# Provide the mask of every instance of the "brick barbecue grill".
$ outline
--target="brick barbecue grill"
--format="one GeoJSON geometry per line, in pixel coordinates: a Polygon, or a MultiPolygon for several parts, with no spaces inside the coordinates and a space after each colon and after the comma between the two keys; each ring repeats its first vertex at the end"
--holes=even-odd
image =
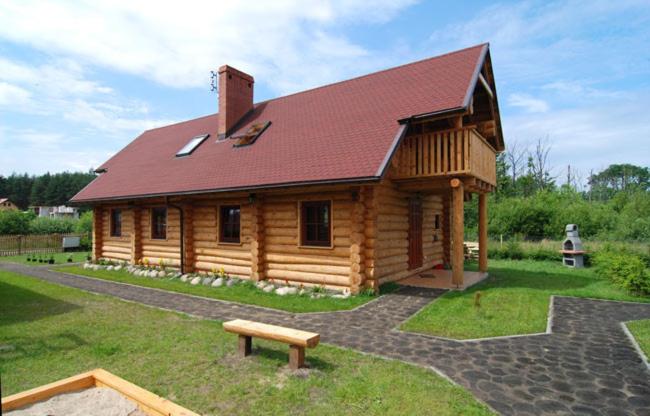
{"type": "Polygon", "coordinates": [[[578,227],[574,224],[568,224],[565,229],[567,236],[563,243],[561,252],[563,256],[563,264],[568,267],[579,268],[584,267],[584,256],[585,252],[583,248],[582,242],[578,234],[578,227]]]}

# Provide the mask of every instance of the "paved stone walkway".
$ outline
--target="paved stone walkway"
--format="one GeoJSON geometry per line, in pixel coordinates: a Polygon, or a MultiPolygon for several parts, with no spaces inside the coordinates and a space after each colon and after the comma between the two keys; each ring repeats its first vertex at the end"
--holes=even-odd
{"type": "Polygon", "coordinates": [[[440,290],[407,287],[350,311],[298,314],[202,298],[54,272],[42,268],[19,265],[1,264],[0,268],[40,278],[44,280],[162,308],[174,310],[211,319],[224,320],[243,318],[319,332],[324,342],[433,368],[468,389],[499,412],[508,415],[570,414],[591,415],[650,415],[650,373],[623,330],[621,322],[650,318],[650,305],[563,297],[554,297],[551,333],[526,336],[461,342],[395,330],[398,325],[444,292],[440,290]]]}

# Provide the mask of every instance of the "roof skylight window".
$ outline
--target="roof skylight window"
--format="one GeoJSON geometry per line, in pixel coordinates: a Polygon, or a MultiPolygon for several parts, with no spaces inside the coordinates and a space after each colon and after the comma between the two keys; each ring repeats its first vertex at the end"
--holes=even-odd
{"type": "Polygon", "coordinates": [[[176,153],[176,157],[188,156],[204,141],[209,137],[209,134],[205,134],[201,135],[198,135],[194,137],[181,149],[176,153]]]}

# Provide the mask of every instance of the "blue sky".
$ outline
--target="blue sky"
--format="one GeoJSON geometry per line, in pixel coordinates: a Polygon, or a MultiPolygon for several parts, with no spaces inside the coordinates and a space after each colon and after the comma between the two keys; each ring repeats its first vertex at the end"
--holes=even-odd
{"type": "Polygon", "coordinates": [[[506,143],[526,147],[541,137],[549,137],[553,173],[563,179],[568,163],[585,180],[590,169],[599,170],[611,163],[650,164],[650,76],[650,4],[646,1],[630,1],[430,2],[406,0],[366,1],[293,1],[245,2],[185,1],[169,9],[157,2],[111,1],[67,2],[6,0],[0,3],[0,174],[90,169],[102,163],[145,129],[217,112],[217,97],[209,88],[209,72],[226,62],[255,76],[256,102],[484,42],[490,41],[506,143]]]}

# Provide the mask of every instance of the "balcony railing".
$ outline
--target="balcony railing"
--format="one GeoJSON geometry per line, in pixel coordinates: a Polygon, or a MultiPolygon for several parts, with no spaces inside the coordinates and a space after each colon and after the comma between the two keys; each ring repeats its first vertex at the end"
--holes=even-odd
{"type": "Polygon", "coordinates": [[[392,176],[396,179],[402,179],[447,176],[473,176],[492,185],[496,185],[496,152],[478,132],[472,128],[435,132],[409,136],[405,137],[394,158],[395,164],[392,176]]]}

